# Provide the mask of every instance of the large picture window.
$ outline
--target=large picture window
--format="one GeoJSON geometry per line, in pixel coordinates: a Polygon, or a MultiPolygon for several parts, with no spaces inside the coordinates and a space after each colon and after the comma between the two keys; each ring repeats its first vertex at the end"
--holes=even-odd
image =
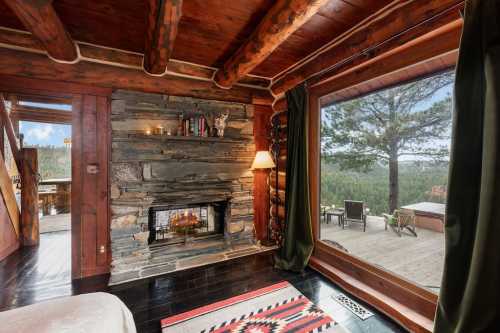
{"type": "Polygon", "coordinates": [[[452,101],[451,96],[454,79],[453,72],[446,72],[372,93],[367,95],[326,105],[321,108],[320,221],[319,236],[323,242],[400,276],[431,291],[438,292],[442,275],[444,256],[444,218],[448,172],[452,115],[452,101]]]}

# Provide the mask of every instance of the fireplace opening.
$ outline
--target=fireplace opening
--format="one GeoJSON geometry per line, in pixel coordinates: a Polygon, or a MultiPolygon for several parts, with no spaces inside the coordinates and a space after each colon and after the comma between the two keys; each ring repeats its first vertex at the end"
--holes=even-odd
{"type": "Polygon", "coordinates": [[[171,206],[151,207],[149,211],[149,244],[156,243],[174,244],[181,243],[185,243],[188,239],[199,238],[206,238],[224,234],[224,224],[227,201],[221,202],[175,206],[171,206]]]}

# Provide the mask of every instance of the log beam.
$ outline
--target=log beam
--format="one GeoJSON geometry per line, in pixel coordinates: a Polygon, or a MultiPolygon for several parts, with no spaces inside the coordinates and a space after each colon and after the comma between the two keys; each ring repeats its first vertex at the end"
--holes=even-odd
{"type": "MultiPolygon", "coordinates": [[[[120,67],[143,70],[143,55],[138,53],[128,52],[75,41],[80,52],[80,60],[83,62],[90,62],[120,67]]],[[[0,27],[0,47],[36,53],[40,53],[44,52],[44,48],[39,41],[34,38],[31,34],[14,30],[6,29],[0,27]]],[[[167,65],[167,74],[176,75],[207,81],[211,81],[216,70],[215,68],[202,66],[170,59],[167,65]]],[[[243,85],[263,89],[267,89],[270,85],[270,79],[248,75],[241,79],[237,85],[243,85]]]]}
{"type": "Polygon", "coordinates": [[[61,124],[72,124],[72,113],[70,112],[58,109],[53,109],[33,107],[20,105],[17,105],[14,112],[11,112],[10,116],[12,120],[17,121],[27,121],[44,123],[61,124]]]}
{"type": "Polygon", "coordinates": [[[458,19],[434,31],[424,35],[393,50],[370,60],[360,65],[333,77],[329,80],[310,87],[311,93],[317,96],[324,96],[332,92],[351,87],[366,81],[413,66],[434,58],[442,56],[446,54],[456,52],[459,47],[460,39],[462,28],[462,20],[458,19]]]}
{"type": "Polygon", "coordinates": [[[164,94],[243,103],[247,104],[272,105],[273,99],[268,90],[266,90],[237,86],[230,90],[219,89],[210,81],[198,80],[171,75],[166,75],[162,77],[146,76],[141,69],[124,68],[82,61],[72,65],[61,64],[51,61],[43,55],[0,48],[0,74],[66,82],[76,83],[106,88],[125,89],[164,94]]]}
{"type": "Polygon", "coordinates": [[[376,52],[385,52],[390,48],[396,47],[422,35],[436,29],[439,25],[443,25],[454,20],[459,17],[459,9],[463,7],[463,0],[429,0],[427,1],[406,1],[399,5],[397,0],[395,6],[391,6],[388,10],[380,13],[370,21],[362,24],[355,28],[348,36],[343,36],[340,40],[335,40],[321,52],[311,57],[304,63],[291,70],[275,80],[271,88],[273,94],[279,96],[301,83],[312,78],[320,73],[331,70],[363,54],[371,57],[371,48],[383,44],[387,46],[379,48],[376,52]]]}
{"type": "Polygon", "coordinates": [[[5,2],[17,16],[26,28],[29,31],[36,37],[50,57],[61,62],[74,62],[78,60],[78,53],[76,47],[69,34],[65,29],[53,7],[51,0],[39,0],[35,1],[25,0],[10,0],[5,2]]]}
{"type": "Polygon", "coordinates": [[[319,11],[319,9],[329,0],[279,0],[269,11],[249,38],[238,50],[237,52],[226,61],[222,68],[217,71],[214,78],[217,85],[226,88],[230,88],[240,79],[245,75],[249,73],[262,62],[279,46],[291,35],[319,11]]]}
{"type": "Polygon", "coordinates": [[[172,54],[178,30],[178,26],[182,13],[182,0],[147,0],[147,31],[145,43],[144,70],[148,73],[155,75],[162,75],[166,73],[168,62],[172,54]]]}

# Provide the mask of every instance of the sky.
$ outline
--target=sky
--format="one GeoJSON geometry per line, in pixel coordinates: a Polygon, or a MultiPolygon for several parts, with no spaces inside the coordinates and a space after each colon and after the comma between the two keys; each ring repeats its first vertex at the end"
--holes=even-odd
{"type": "Polygon", "coordinates": [[[20,127],[20,131],[24,136],[24,146],[30,146],[34,145],[45,146],[54,146],[59,147],[64,146],[64,138],[71,138],[71,126],[69,125],[52,124],[40,123],[21,121],[19,125],[20,127]]]}
{"type": "MultiPolygon", "coordinates": [[[[43,146],[53,146],[60,147],[65,146],[64,141],[65,137],[71,139],[71,125],[52,124],[22,121],[19,123],[19,130],[24,136],[24,146],[32,146],[36,145],[43,146]]],[[[54,109],[66,111],[71,111],[71,105],[38,103],[32,102],[20,101],[21,105],[43,108],[54,109]]]]}

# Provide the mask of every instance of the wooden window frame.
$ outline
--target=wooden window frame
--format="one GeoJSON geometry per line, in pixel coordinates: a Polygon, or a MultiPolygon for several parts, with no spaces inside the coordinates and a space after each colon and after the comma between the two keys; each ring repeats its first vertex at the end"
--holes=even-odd
{"type": "Polygon", "coordinates": [[[384,269],[373,265],[357,257],[335,248],[321,240],[319,236],[320,216],[320,182],[321,172],[320,153],[321,99],[333,93],[359,88],[361,84],[374,83],[372,91],[387,88],[387,85],[375,81],[392,81],[393,85],[408,80],[415,80],[448,69],[456,64],[463,21],[459,19],[452,22],[383,54],[368,58],[365,62],[316,83],[311,83],[308,88],[309,96],[308,128],[309,162],[309,186],[314,239],[315,246],[309,265],[329,278],[347,291],[378,309],[412,332],[432,332],[438,300],[438,295],[417,285],[412,282],[384,269]]]}
{"type": "Polygon", "coordinates": [[[436,310],[438,295],[386,270],[375,266],[357,257],[335,248],[320,239],[320,183],[321,171],[320,160],[321,156],[320,145],[321,107],[319,95],[313,89],[309,89],[309,112],[308,117],[309,143],[309,179],[312,223],[315,247],[309,265],[352,294],[373,306],[412,332],[432,332],[434,318],[436,310]]]}

